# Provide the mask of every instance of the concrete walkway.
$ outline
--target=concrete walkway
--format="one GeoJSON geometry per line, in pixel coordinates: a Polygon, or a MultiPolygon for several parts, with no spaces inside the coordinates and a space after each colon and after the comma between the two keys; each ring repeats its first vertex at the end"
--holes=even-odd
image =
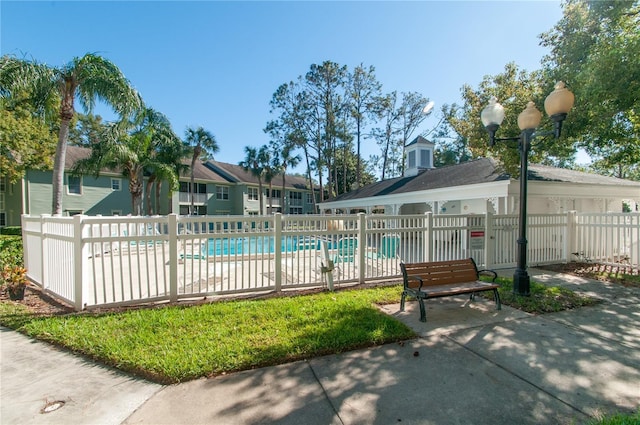
{"type": "Polygon", "coordinates": [[[385,306],[383,310],[409,325],[420,335],[418,339],[282,365],[168,386],[152,384],[103,367],[2,328],[1,337],[0,423],[5,424],[304,424],[523,424],[580,424],[599,414],[618,411],[635,412],[640,406],[640,290],[531,269],[530,274],[539,281],[562,285],[602,298],[601,305],[537,317],[506,307],[495,312],[493,303],[479,299],[470,304],[463,298],[446,298],[427,301],[427,323],[420,323],[416,301],[408,303],[406,312],[398,312],[398,305],[385,306]],[[65,405],[51,413],[41,413],[47,402],[64,401],[65,405]]]}

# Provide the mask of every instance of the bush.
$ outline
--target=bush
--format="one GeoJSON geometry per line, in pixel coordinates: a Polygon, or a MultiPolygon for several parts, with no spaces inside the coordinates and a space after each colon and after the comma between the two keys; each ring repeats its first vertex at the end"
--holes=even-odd
{"type": "Polygon", "coordinates": [[[6,226],[8,227],[4,227],[0,228],[0,235],[22,236],[22,231],[20,226],[6,226]]]}
{"type": "Polygon", "coordinates": [[[15,266],[22,267],[24,266],[22,237],[12,236],[0,235],[0,269],[2,269],[6,266],[15,266]]]}

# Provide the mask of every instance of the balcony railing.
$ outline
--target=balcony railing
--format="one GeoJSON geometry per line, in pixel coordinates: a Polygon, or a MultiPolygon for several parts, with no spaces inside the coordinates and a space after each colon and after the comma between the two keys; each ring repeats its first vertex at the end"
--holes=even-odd
{"type": "MultiPolygon", "coordinates": [[[[210,194],[204,193],[195,193],[194,196],[194,203],[203,205],[206,204],[209,198],[210,194]]],[[[190,203],[191,201],[191,194],[189,193],[183,192],[179,192],[179,202],[182,203],[190,203]]]]}

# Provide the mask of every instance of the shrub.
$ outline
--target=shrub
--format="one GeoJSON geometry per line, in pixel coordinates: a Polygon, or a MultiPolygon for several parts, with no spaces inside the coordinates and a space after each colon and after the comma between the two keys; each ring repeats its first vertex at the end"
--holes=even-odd
{"type": "Polygon", "coordinates": [[[21,267],[24,265],[23,256],[23,246],[21,237],[13,236],[0,235],[0,269],[2,269],[6,266],[16,266],[21,267]]]}
{"type": "Polygon", "coordinates": [[[22,231],[20,226],[6,226],[8,227],[4,227],[0,228],[0,235],[23,236],[22,235],[22,231]]]}
{"type": "Polygon", "coordinates": [[[6,265],[0,270],[0,286],[6,288],[12,300],[19,300],[24,298],[24,290],[27,284],[26,271],[23,267],[6,265]]]}

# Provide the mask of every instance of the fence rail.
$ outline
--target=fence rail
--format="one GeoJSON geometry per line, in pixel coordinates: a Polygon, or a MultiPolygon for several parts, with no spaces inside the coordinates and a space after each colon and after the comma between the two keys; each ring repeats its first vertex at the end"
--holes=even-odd
{"type": "MultiPolygon", "coordinates": [[[[147,217],[75,217],[22,216],[25,261],[29,279],[51,294],[73,305],[76,309],[215,296],[242,292],[275,291],[312,286],[361,283],[367,281],[400,279],[400,262],[448,260],[473,257],[479,266],[496,269],[515,267],[518,217],[509,215],[374,215],[330,216],[300,215],[187,217],[175,215],[147,217]]],[[[640,214],[581,214],[571,213],[528,216],[528,264],[535,265],[582,260],[639,267],[640,214]]]]}

